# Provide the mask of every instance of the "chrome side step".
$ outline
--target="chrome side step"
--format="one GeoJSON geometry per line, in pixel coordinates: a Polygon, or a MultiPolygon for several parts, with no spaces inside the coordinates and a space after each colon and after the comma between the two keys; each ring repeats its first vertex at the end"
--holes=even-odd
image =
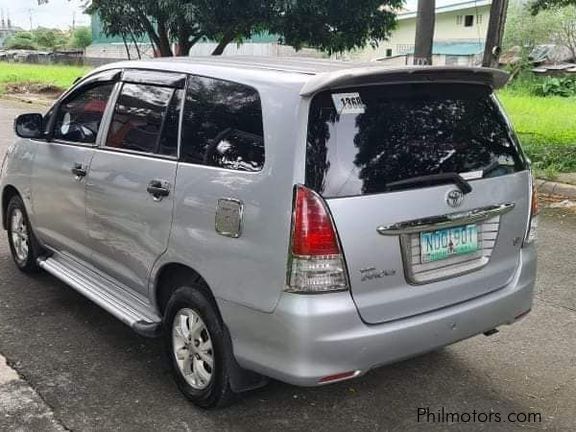
{"type": "Polygon", "coordinates": [[[159,335],[162,321],[161,317],[153,311],[147,302],[135,294],[105,278],[93,270],[76,261],[61,254],[54,253],[51,257],[38,259],[38,263],[40,267],[88,298],[129,326],[138,333],[147,337],[154,337],[159,335]]]}

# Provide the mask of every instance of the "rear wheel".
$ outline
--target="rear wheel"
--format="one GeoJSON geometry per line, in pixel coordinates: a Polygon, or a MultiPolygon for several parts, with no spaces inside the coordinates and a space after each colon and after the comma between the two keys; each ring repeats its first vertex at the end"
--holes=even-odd
{"type": "Polygon", "coordinates": [[[231,348],[224,327],[218,314],[212,304],[197,286],[182,286],[175,291],[167,304],[165,316],[165,335],[167,351],[177,385],[184,395],[198,406],[207,409],[222,407],[230,403],[233,398],[234,394],[230,387],[231,359],[231,348]]]}
{"type": "Polygon", "coordinates": [[[40,247],[34,236],[22,199],[18,196],[14,196],[9,202],[6,215],[9,245],[14,262],[20,270],[26,273],[34,273],[40,271],[37,262],[40,252],[40,247]]]}

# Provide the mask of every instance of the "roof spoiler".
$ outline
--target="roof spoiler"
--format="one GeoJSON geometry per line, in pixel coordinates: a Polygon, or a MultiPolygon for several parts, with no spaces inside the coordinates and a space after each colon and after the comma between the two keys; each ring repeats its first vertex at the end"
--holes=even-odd
{"type": "Polygon", "coordinates": [[[334,88],[340,88],[370,84],[388,84],[428,82],[445,83],[466,83],[486,85],[494,89],[502,88],[508,81],[509,77],[508,73],[497,69],[476,67],[456,67],[422,66],[395,68],[371,66],[345,69],[339,71],[319,74],[311,78],[303,87],[300,92],[301,96],[306,97],[311,96],[319,91],[334,88]]]}

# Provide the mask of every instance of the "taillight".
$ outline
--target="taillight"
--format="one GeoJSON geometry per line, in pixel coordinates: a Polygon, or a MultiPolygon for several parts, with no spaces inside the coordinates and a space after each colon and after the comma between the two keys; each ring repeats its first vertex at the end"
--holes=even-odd
{"type": "Polygon", "coordinates": [[[344,260],[335,227],[323,199],[313,191],[303,186],[298,185],[295,189],[293,209],[291,246],[287,280],[287,291],[298,293],[320,293],[347,290],[348,284],[344,260]]]}
{"type": "Polygon", "coordinates": [[[531,206],[530,213],[529,224],[524,244],[527,245],[532,243],[537,239],[538,215],[540,210],[539,205],[537,189],[536,185],[532,177],[531,186],[532,184],[531,206]]]}

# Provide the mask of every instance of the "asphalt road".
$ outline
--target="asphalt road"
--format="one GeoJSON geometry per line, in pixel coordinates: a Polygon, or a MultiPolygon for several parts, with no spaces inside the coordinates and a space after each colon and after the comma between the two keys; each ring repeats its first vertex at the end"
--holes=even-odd
{"type": "MultiPolygon", "coordinates": [[[[313,389],[299,388],[275,382],[263,389],[247,394],[233,407],[217,412],[207,412],[196,409],[181,396],[170,378],[160,342],[142,338],[85,298],[47,274],[30,277],[20,274],[11,261],[4,232],[0,233],[0,352],[50,408],[60,425],[72,431],[252,431],[299,430],[328,431],[484,430],[489,431],[538,430],[576,431],[576,266],[576,215],[549,210],[544,212],[540,225],[540,267],[534,311],[527,318],[491,337],[479,336],[433,353],[374,371],[359,380],[313,389]],[[462,413],[499,413],[503,422],[472,422],[455,424],[418,422],[417,409],[427,407],[434,412],[441,410],[462,413]],[[541,415],[542,422],[514,423],[506,421],[510,413],[535,413],[541,415]]],[[[4,152],[11,138],[11,122],[17,113],[31,108],[0,103],[0,155],[4,152]]],[[[14,429],[28,430],[26,425],[11,424],[14,429]]],[[[0,426],[4,414],[0,397],[0,426]]]]}

